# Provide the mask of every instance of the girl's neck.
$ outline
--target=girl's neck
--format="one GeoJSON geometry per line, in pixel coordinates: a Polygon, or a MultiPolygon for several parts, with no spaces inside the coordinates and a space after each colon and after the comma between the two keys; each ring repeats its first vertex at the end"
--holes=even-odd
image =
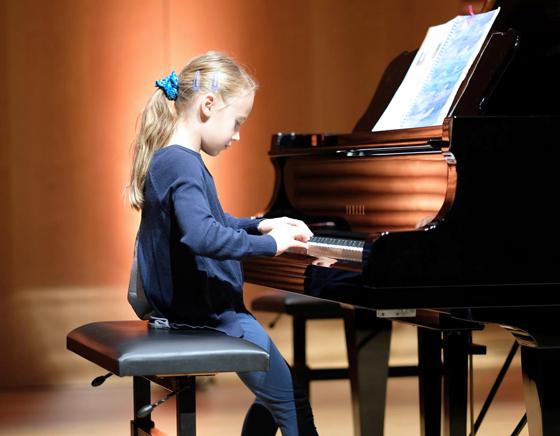
{"type": "Polygon", "coordinates": [[[186,124],[184,120],[179,120],[176,126],[174,131],[171,136],[167,145],[176,144],[192,150],[200,154],[201,142],[201,138],[199,133],[194,129],[186,124]]]}

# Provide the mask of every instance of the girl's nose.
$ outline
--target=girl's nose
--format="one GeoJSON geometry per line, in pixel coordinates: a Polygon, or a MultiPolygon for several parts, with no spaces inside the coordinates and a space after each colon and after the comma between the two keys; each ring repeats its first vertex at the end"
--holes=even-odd
{"type": "Polygon", "coordinates": [[[232,136],[232,140],[235,141],[239,141],[240,138],[240,134],[241,133],[237,132],[232,136]]]}

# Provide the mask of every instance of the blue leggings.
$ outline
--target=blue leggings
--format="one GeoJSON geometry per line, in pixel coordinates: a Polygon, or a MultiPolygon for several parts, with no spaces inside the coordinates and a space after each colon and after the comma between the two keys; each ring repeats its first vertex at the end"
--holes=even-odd
{"type": "Polygon", "coordinates": [[[242,436],[275,436],[278,426],[283,436],[314,436],[318,435],[316,430],[310,405],[307,396],[298,386],[291,372],[290,368],[267,333],[257,320],[247,313],[238,313],[237,316],[244,332],[243,339],[253,343],[269,353],[270,359],[270,366],[268,371],[259,371],[238,373],[239,377],[256,396],[255,401],[248,412],[243,425],[242,436]]]}

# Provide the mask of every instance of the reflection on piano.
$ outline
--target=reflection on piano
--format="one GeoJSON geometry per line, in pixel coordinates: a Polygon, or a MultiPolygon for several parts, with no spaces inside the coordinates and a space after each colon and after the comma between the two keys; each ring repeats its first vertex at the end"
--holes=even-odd
{"type": "MultiPolygon", "coordinates": [[[[560,315],[560,270],[555,252],[560,245],[560,215],[555,204],[560,149],[558,145],[560,54],[560,0],[495,1],[503,9],[461,89],[443,125],[370,133],[401,81],[415,53],[404,53],[389,65],[368,109],[351,134],[275,134],[269,152],[276,171],[275,191],[265,217],[288,215],[306,221],[315,234],[307,253],[293,252],[274,258],[253,258],[244,262],[246,281],[275,288],[301,293],[375,311],[410,308],[415,316],[399,319],[419,326],[420,393],[423,435],[440,434],[439,371],[442,336],[444,349],[444,434],[466,435],[466,361],[469,332],[491,322],[507,329],[520,342],[529,435],[560,435],[560,326],[555,322],[560,315]]],[[[384,402],[383,387],[378,394],[372,402],[384,402]]],[[[356,434],[366,434],[365,427],[356,426],[356,434]]],[[[369,386],[366,374],[359,382],[369,386]]]]}

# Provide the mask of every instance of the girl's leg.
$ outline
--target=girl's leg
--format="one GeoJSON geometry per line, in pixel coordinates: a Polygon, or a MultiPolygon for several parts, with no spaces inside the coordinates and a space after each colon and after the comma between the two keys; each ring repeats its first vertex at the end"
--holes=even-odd
{"type": "Polygon", "coordinates": [[[270,417],[266,413],[267,409],[281,430],[283,436],[316,436],[317,434],[309,401],[303,391],[297,387],[289,367],[272,341],[262,326],[249,314],[239,313],[238,318],[244,332],[243,338],[259,346],[269,353],[270,359],[270,366],[268,371],[261,371],[238,373],[241,379],[256,396],[257,400],[250,409],[245,423],[243,436],[250,436],[273,435],[270,417]]]}
{"type": "Polygon", "coordinates": [[[242,429],[241,436],[251,436],[255,435],[264,436],[275,436],[278,430],[278,426],[271,413],[258,399],[256,399],[246,414],[242,429]]]}

